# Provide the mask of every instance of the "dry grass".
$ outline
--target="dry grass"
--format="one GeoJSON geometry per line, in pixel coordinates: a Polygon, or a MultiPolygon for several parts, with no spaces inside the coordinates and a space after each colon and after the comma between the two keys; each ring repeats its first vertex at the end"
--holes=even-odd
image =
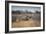
{"type": "Polygon", "coordinates": [[[40,27],[40,21],[38,20],[29,19],[28,21],[23,21],[23,20],[15,22],[12,23],[12,28],[24,27],[40,27]]]}

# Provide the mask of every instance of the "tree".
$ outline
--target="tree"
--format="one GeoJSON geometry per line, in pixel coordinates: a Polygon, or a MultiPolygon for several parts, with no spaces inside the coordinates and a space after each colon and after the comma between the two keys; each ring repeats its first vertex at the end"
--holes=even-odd
{"type": "Polygon", "coordinates": [[[12,14],[20,14],[22,13],[18,10],[14,11],[12,11],[12,14]]]}
{"type": "Polygon", "coordinates": [[[37,11],[35,12],[40,14],[40,11],[37,11]]]}

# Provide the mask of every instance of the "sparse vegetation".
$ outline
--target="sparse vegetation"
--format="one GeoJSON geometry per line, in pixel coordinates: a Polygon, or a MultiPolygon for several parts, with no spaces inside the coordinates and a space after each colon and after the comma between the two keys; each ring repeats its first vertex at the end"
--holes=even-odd
{"type": "Polygon", "coordinates": [[[12,11],[12,27],[39,27],[40,25],[40,11],[35,11],[37,12],[33,13],[30,11],[30,12],[26,10],[25,12],[23,11],[15,10],[17,11],[12,11]]]}

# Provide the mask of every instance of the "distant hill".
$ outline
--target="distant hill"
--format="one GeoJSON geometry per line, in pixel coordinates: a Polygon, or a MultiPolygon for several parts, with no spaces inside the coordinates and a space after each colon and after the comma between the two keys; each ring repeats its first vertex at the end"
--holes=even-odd
{"type": "Polygon", "coordinates": [[[24,11],[26,12],[22,11],[16,10],[18,11],[12,11],[12,14],[27,14],[25,13],[30,14],[33,12],[29,11],[31,12],[27,11],[24,11]]]}

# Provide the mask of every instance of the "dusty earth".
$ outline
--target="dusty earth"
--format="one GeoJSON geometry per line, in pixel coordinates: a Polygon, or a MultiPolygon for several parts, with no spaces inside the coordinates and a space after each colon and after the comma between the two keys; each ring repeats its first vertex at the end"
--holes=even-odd
{"type": "Polygon", "coordinates": [[[23,20],[15,22],[12,23],[12,28],[16,28],[25,27],[40,27],[40,20],[36,20],[30,19],[27,21],[23,21],[23,20]]]}

